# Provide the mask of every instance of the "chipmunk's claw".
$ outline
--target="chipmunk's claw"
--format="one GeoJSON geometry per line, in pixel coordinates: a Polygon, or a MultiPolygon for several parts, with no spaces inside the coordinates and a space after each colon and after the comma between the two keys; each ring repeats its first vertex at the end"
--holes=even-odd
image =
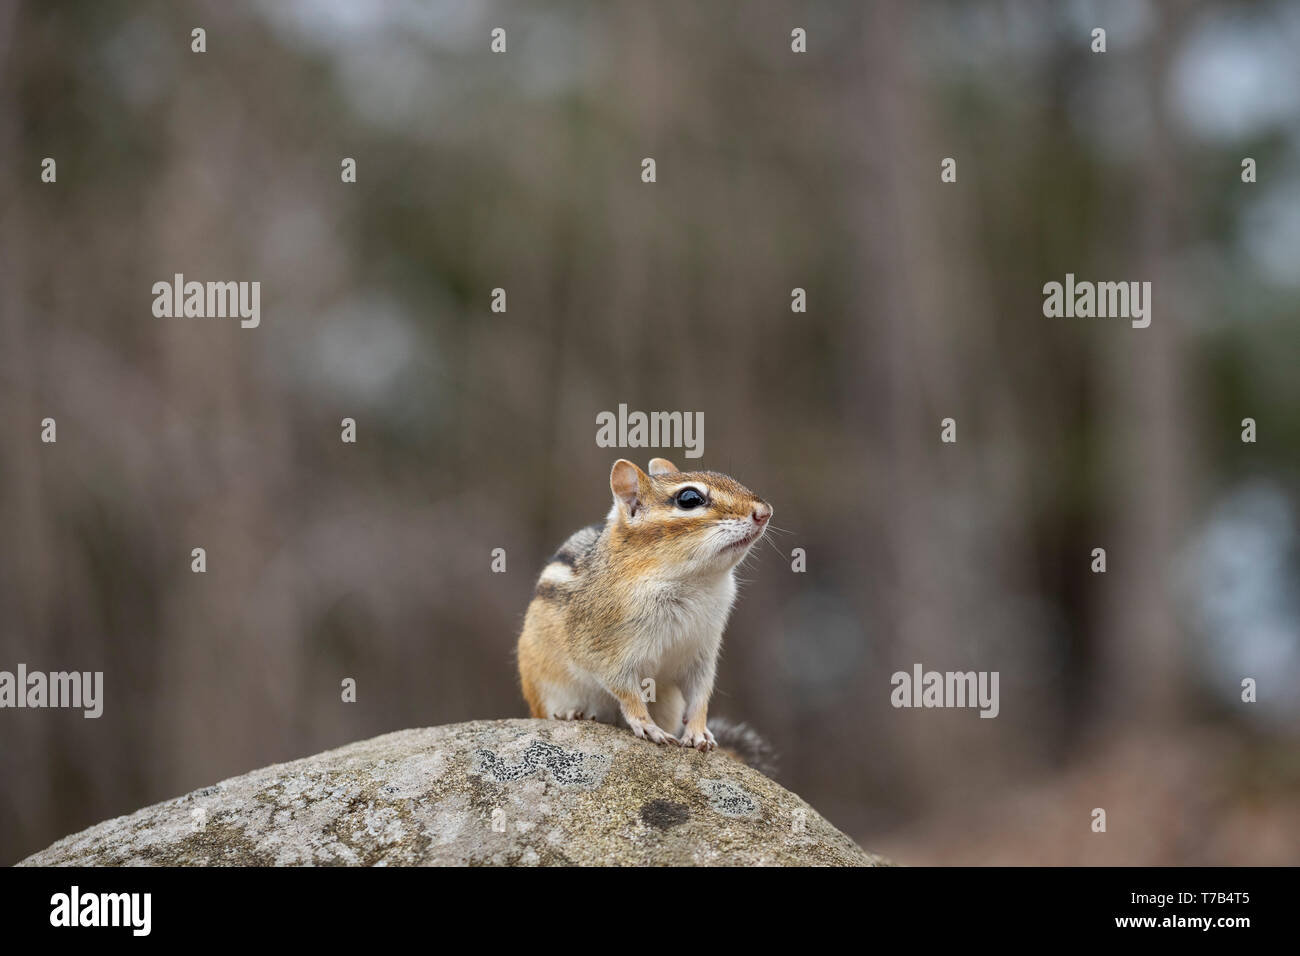
{"type": "Polygon", "coordinates": [[[692,747],[702,752],[710,751],[716,749],[716,738],[706,727],[703,731],[694,733],[688,730],[682,736],[678,742],[683,746],[692,747]]]}
{"type": "Polygon", "coordinates": [[[631,728],[636,736],[659,745],[679,745],[680,741],[670,734],[664,731],[651,721],[632,723],[631,728]]]}

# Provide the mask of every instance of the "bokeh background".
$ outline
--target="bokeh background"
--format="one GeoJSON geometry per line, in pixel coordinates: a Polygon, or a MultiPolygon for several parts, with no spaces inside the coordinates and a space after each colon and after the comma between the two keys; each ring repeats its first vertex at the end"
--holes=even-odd
{"type": "Polygon", "coordinates": [[[10,863],[81,827],[246,771],[399,728],[522,714],[512,648],[540,564],[570,531],[605,514],[612,451],[595,446],[595,414],[619,407],[703,411],[706,467],[730,472],[773,502],[781,535],[753,555],[727,637],[714,711],[751,721],[781,752],[780,778],[867,847],[908,863],[1300,863],[1300,57],[1300,5],[1283,2],[690,3],[271,0],[264,2],[0,2],[0,668],[103,670],[107,703],[99,721],[68,711],[0,711],[0,863],[10,863]],[[999,670],[1002,714],[891,709],[889,676],[918,662],[937,670],[999,670]],[[263,322],[153,318],[151,285],[179,271],[191,279],[261,281],[263,322]],[[1043,283],[1078,278],[1153,282],[1153,324],[1142,331],[1121,320],[1043,318],[1043,283]],[[506,28],[508,53],[489,53],[489,30],[506,28]],[[958,420],[958,444],[938,441],[943,417],[958,420]],[[1108,573],[1089,573],[1092,548],[1107,548],[1108,573]],[[958,183],[940,183],[941,158],[958,160],[958,183]],[[340,442],[342,417],[358,420],[358,444],[340,442]],[[1259,702],[1239,701],[1244,676],[1258,679],[1259,702]],[[39,442],[44,417],[58,420],[58,444],[39,442]],[[790,52],[792,28],[808,30],[808,54],[790,52]],[[1108,810],[1108,833],[1090,832],[1092,807],[1108,810]],[[791,288],[807,289],[808,313],[791,313],[791,288]],[[340,182],[342,158],[357,159],[358,183],[340,182]],[[358,703],[340,702],[342,678],[357,679],[358,703]],[[58,160],[56,185],[38,178],[45,156],[58,160]],[[507,289],[508,313],[489,311],[494,287],[507,289]],[[1242,418],[1257,419],[1259,442],[1241,442],[1242,418]],[[189,51],[194,26],[207,29],[207,53],[189,51]],[[793,547],[807,549],[808,572],[791,573],[793,547]],[[639,180],[645,156],[657,159],[658,183],[639,180]],[[191,573],[190,549],[202,546],[209,571],[191,573]],[[1107,29],[1107,53],[1089,51],[1095,26],[1107,29]],[[1258,183],[1240,181],[1245,156],[1258,161],[1258,183]],[[507,549],[508,573],[490,573],[496,547],[507,549]]]}

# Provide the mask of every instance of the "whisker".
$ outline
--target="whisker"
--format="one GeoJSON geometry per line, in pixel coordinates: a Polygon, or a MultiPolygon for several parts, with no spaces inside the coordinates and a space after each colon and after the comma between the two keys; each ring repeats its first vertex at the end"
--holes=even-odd
{"type": "Polygon", "coordinates": [[[774,550],[783,561],[784,559],[784,555],[782,551],[778,548],[775,542],[771,539],[764,536],[764,538],[774,550]]]}

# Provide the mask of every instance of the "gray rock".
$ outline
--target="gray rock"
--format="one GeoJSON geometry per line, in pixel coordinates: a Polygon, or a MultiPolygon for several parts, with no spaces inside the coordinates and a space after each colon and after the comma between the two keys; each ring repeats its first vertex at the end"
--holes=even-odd
{"type": "Polygon", "coordinates": [[[866,853],[797,796],[719,750],[708,754],[654,746],[619,728],[588,722],[506,720],[482,721],[392,733],[301,760],[268,767],[92,827],[27,858],[21,865],[886,865],[885,859],[866,853]]]}

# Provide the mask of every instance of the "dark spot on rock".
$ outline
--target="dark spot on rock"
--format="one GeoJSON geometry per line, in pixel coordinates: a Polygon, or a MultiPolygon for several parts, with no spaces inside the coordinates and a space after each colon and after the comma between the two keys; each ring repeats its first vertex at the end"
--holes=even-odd
{"type": "Polygon", "coordinates": [[[655,799],[646,803],[641,807],[640,816],[643,822],[665,832],[672,827],[688,822],[690,814],[687,806],[683,804],[660,799],[655,799]]]}

